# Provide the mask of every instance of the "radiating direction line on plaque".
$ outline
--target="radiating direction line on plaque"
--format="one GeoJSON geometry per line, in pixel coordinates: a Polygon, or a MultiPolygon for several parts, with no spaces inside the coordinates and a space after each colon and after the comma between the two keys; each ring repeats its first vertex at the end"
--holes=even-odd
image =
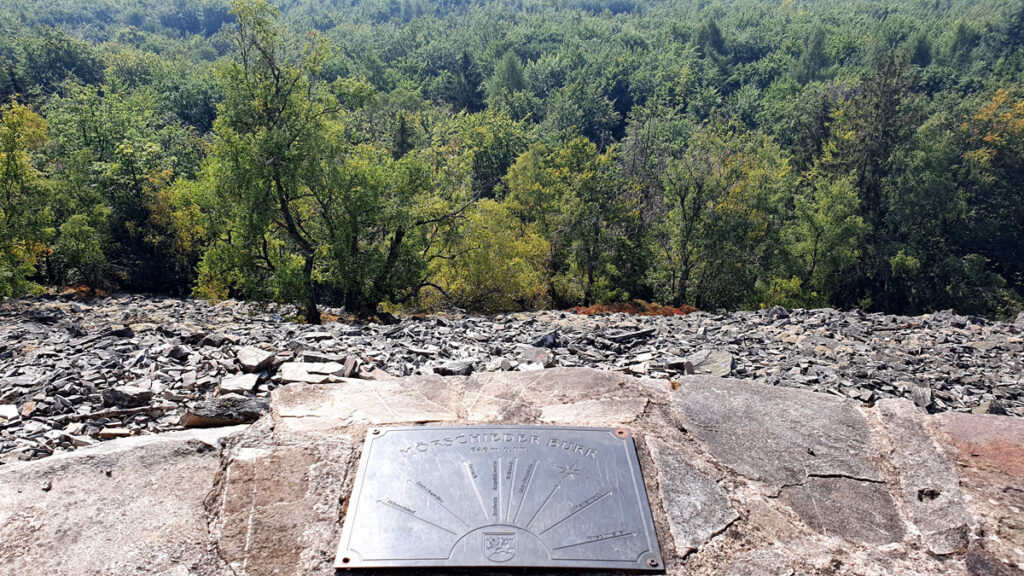
{"type": "Polygon", "coordinates": [[[507,505],[505,511],[504,518],[506,522],[510,519],[512,504],[514,500],[516,481],[516,474],[519,458],[517,457],[512,460],[510,474],[506,476],[509,481],[509,492],[507,505]]]}
{"type": "Polygon", "coordinates": [[[606,492],[595,494],[584,501],[574,506],[570,513],[547,528],[539,532],[538,534],[544,534],[583,510],[611,495],[613,491],[610,490],[606,492]]]}
{"type": "Polygon", "coordinates": [[[528,494],[530,488],[537,469],[539,466],[539,460],[535,460],[528,469],[524,487],[521,491],[522,493],[516,509],[516,513],[512,520],[513,524],[517,523],[520,512],[528,494]]]}
{"type": "Polygon", "coordinates": [[[607,534],[595,536],[583,541],[572,544],[565,545],[552,548],[552,550],[560,550],[583,545],[598,542],[626,537],[635,535],[637,533],[624,530],[618,530],[614,532],[607,534]]]}
{"type": "Polygon", "coordinates": [[[385,499],[378,499],[377,503],[386,506],[425,523],[458,537],[458,534],[440,525],[417,515],[414,510],[406,506],[397,503],[390,499],[385,497],[385,499]]]}
{"type": "Polygon", "coordinates": [[[438,505],[466,527],[470,527],[470,525],[446,506],[441,498],[436,494],[424,486],[421,482],[410,479],[407,479],[407,482],[435,501],[438,505]]]}
{"type": "Polygon", "coordinates": [[[479,503],[485,519],[489,520],[490,516],[485,505],[477,483],[475,480],[475,473],[470,462],[466,460],[462,460],[463,467],[466,472],[469,481],[479,503]]]}
{"type": "Polygon", "coordinates": [[[559,490],[561,486],[561,482],[559,480],[554,486],[551,491],[545,499],[526,525],[527,529],[533,523],[551,499],[554,494],[559,490]]]}

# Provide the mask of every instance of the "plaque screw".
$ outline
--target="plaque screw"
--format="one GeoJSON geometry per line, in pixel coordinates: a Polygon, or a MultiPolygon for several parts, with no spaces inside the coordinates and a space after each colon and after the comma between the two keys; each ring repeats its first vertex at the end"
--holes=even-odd
{"type": "Polygon", "coordinates": [[[629,437],[629,431],[625,429],[620,428],[615,431],[615,435],[619,438],[620,438],[624,439],[629,437]]]}
{"type": "MultiPolygon", "coordinates": [[[[658,560],[654,558],[649,558],[647,561],[647,565],[651,567],[657,567],[659,564],[658,560]]],[[[346,559],[342,561],[344,562],[348,559],[346,559]]]]}
{"type": "Polygon", "coordinates": [[[375,429],[371,429],[371,434],[375,435],[379,435],[381,433],[380,429],[374,428],[375,429]]]}
{"type": "Polygon", "coordinates": [[[351,558],[349,557],[344,557],[343,556],[342,561],[343,564],[347,564],[351,562],[351,558]]]}

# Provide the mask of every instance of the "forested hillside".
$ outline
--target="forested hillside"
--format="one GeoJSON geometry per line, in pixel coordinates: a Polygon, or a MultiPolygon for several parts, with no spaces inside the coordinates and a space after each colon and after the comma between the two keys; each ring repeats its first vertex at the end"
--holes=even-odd
{"type": "Polygon", "coordinates": [[[706,309],[834,306],[903,313],[952,308],[962,313],[1004,316],[1022,308],[1024,267],[1024,5],[1018,0],[326,0],[160,0],[0,0],[0,295],[17,296],[51,285],[294,302],[316,323],[325,304],[357,312],[454,306],[483,311],[568,306],[639,299],[706,309]]]}

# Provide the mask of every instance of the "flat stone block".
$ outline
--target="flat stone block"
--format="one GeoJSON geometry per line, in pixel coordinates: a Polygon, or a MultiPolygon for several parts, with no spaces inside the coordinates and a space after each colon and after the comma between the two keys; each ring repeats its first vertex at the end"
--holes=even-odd
{"type": "Polygon", "coordinates": [[[869,482],[839,477],[810,477],[805,483],[783,488],[781,497],[800,517],[811,528],[827,536],[844,538],[848,540],[878,545],[901,541],[905,528],[896,510],[894,501],[883,483],[869,482]]]}
{"type": "Polygon", "coordinates": [[[716,458],[743,475],[763,482],[775,491],[785,485],[799,484],[811,475],[839,475],[870,480],[882,480],[872,461],[871,431],[866,420],[852,403],[840,398],[746,381],[691,376],[682,378],[672,400],[672,409],[678,416],[683,429],[696,435],[716,458]]]}
{"type": "Polygon", "coordinates": [[[669,445],[659,440],[651,439],[647,443],[657,470],[660,496],[667,513],[672,536],[675,542],[677,554],[682,557],[694,552],[740,517],[733,507],[724,491],[712,480],[702,474],[681,456],[669,445]]]}
{"type": "Polygon", "coordinates": [[[881,401],[877,404],[884,425],[893,441],[893,456],[899,476],[899,481],[904,503],[911,513],[912,519],[930,550],[936,554],[952,554],[966,548],[969,538],[969,518],[958,478],[948,460],[943,456],[934,442],[924,429],[924,416],[911,401],[899,399],[881,401]]]}

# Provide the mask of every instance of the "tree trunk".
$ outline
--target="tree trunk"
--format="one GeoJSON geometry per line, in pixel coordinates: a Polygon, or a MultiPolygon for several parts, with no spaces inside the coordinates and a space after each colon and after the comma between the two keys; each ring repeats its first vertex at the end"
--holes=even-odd
{"type": "Polygon", "coordinates": [[[373,280],[373,284],[371,290],[373,302],[366,303],[368,308],[372,305],[373,310],[366,310],[370,312],[376,312],[377,305],[382,301],[385,296],[390,294],[387,284],[391,273],[398,261],[399,253],[406,231],[403,227],[399,227],[395,232],[389,247],[388,253],[384,264],[377,277],[373,280]]]}

